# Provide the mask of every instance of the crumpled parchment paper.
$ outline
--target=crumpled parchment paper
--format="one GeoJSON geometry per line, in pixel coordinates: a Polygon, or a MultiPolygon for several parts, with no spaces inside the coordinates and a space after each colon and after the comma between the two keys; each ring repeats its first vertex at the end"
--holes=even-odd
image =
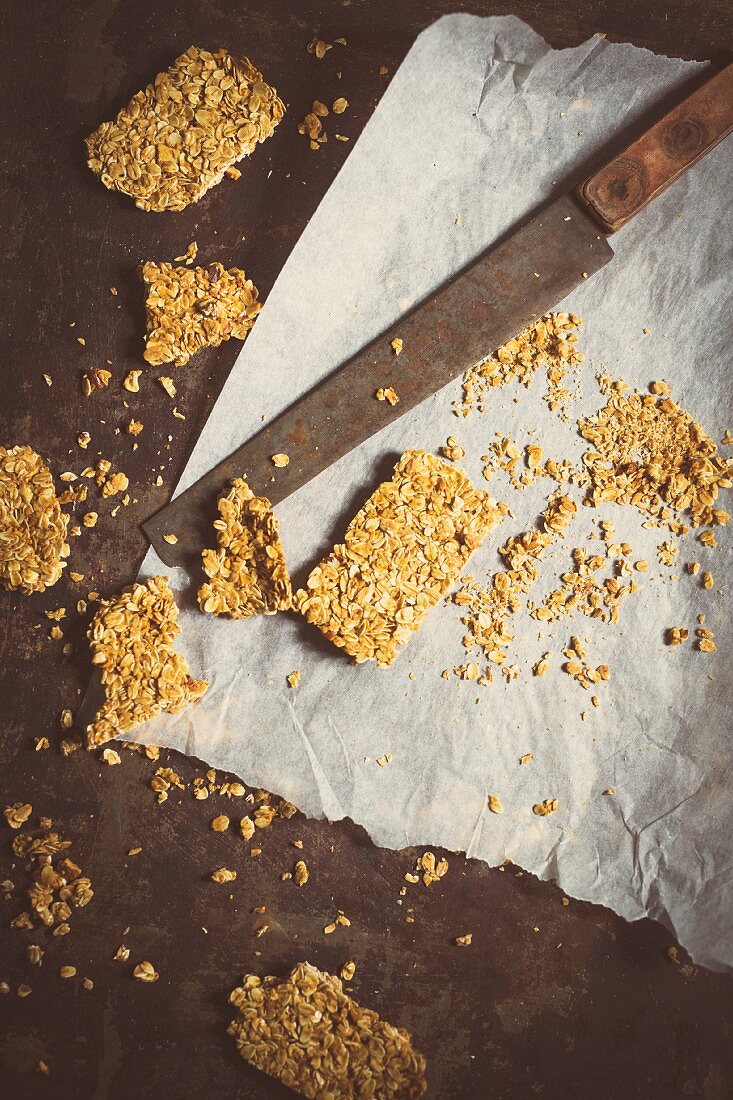
{"type": "MultiPolygon", "coordinates": [[[[353,665],[295,615],[228,623],[199,614],[192,596],[202,577],[171,576],[182,614],[181,649],[212,686],[203,701],[176,718],[164,717],[136,732],[135,739],[179,749],[287,797],[309,815],[348,816],[365,827],[378,845],[440,844],[497,865],[506,858],[541,877],[557,879],[566,894],[607,905],[630,921],[648,915],[667,923],[697,962],[719,970],[733,965],[733,881],[730,725],[725,596],[726,552],[682,538],[679,568],[658,566],[655,548],[667,533],[643,528],[635,510],[613,507],[581,510],[566,539],[551,550],[534,597],[541,597],[570,563],[570,549],[586,541],[605,517],[651,566],[614,627],[582,617],[546,629],[525,614],[515,617],[511,660],[522,666],[520,681],[483,686],[441,677],[441,670],[466,660],[458,607],[440,605],[389,670],[353,665]],[[609,664],[613,678],[599,689],[600,707],[559,668],[571,633],[587,639],[590,661],[609,664]],[[679,624],[693,631],[700,611],[717,635],[716,655],[662,644],[664,628],[679,624]],[[716,589],[707,592],[680,567],[694,558],[713,571],[716,589]],[[533,680],[530,666],[547,650],[554,652],[552,673],[533,680]],[[541,820],[531,807],[544,798],[558,798],[559,812],[541,820]],[[501,795],[503,817],[487,811],[490,793],[501,795]],[[302,677],[295,691],[285,679],[296,668],[302,677]],[[388,752],[394,758],[383,768],[375,760],[388,752]]],[[[242,351],[177,488],[181,491],[571,178],[574,182],[606,143],[694,75],[699,67],[596,37],[575,49],[555,51],[518,19],[457,16],[443,18],[419,37],[288,261],[242,351]]],[[[731,236],[728,232],[733,140],[720,145],[612,239],[616,260],[572,294],[564,306],[583,316],[583,396],[571,409],[573,419],[604,404],[593,376],[601,368],[641,389],[659,377],[671,382],[674,396],[719,441],[731,406],[731,236]]],[[[450,386],[335,465],[277,508],[290,565],[298,579],[340,536],[354,513],[407,447],[436,449],[453,433],[467,450],[464,467],[481,486],[481,457],[498,431],[520,443],[541,442],[548,457],[578,459],[587,445],[541,401],[545,380],[537,375],[530,390],[509,386],[491,391],[488,412],[459,421],[450,410],[461,386],[450,386]]],[[[553,483],[545,481],[517,494],[499,474],[489,488],[515,512],[472,559],[468,572],[484,581],[500,567],[496,549],[507,537],[533,526],[553,483]]],[[[168,571],[151,550],[142,575],[168,571]]]]}

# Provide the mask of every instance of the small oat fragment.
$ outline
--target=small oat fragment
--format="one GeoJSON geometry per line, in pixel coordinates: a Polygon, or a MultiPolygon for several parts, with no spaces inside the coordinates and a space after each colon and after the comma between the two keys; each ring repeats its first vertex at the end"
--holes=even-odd
{"type": "Polygon", "coordinates": [[[486,492],[475,489],[463,471],[424,451],[407,451],[396,465],[394,477],[380,486],[348,525],[344,540],[311,573],[304,588],[293,597],[296,608],[331,641],[359,662],[374,659],[382,667],[393,663],[400,646],[418,629],[428,612],[456,580],[471,554],[506,512],[486,492]]]}
{"type": "Polygon", "coordinates": [[[86,449],[89,445],[91,441],[91,436],[89,432],[84,431],[77,434],[77,443],[81,449],[86,449]]]}
{"type": "Polygon", "coordinates": [[[348,102],[346,98],[342,97],[339,97],[333,101],[331,110],[332,110],[334,114],[339,115],[344,113],[348,106],[348,102]]]}
{"type": "Polygon", "coordinates": [[[404,344],[402,338],[396,337],[390,341],[390,345],[394,352],[395,356],[399,356],[403,349],[404,344]]]}
{"type": "Polygon", "coordinates": [[[293,877],[296,885],[301,886],[305,885],[309,879],[309,872],[305,861],[301,860],[296,862],[293,877]]]}
{"type": "Polygon", "coordinates": [[[546,799],[539,803],[536,803],[533,807],[533,813],[538,816],[546,816],[557,812],[558,808],[558,800],[554,798],[550,799],[546,799]]]}
{"type": "Polygon", "coordinates": [[[279,468],[283,468],[289,465],[290,459],[288,455],[283,453],[279,453],[272,455],[272,464],[279,468]]]}
{"type": "Polygon", "coordinates": [[[387,402],[392,406],[396,406],[400,399],[393,387],[379,387],[375,394],[377,400],[387,402]]]}
{"type": "Polygon", "coordinates": [[[704,571],[702,575],[702,583],[704,589],[711,590],[714,586],[714,579],[712,573],[708,571],[704,571]]]}
{"type": "Polygon", "coordinates": [[[60,577],[69,553],[67,538],[68,516],[61,511],[61,501],[57,497],[51,473],[39,455],[27,446],[20,445],[10,448],[0,447],[0,581],[7,589],[17,589],[28,594],[45,589],[55,584],[60,577]]]}
{"type": "Polygon", "coordinates": [[[148,211],[183,210],[221,180],[225,172],[272,134],[284,113],[283,102],[246,57],[235,57],[223,49],[213,53],[192,45],[109,122],[104,122],[86,141],[88,165],[106,187],[131,196],[139,208],[148,211]]]}
{"type": "Polygon", "coordinates": [[[227,615],[235,619],[243,619],[255,614],[272,614],[291,607],[292,590],[279,531],[279,524],[267,498],[256,496],[243,478],[236,478],[218,503],[220,516],[214,523],[220,549],[205,549],[202,553],[203,570],[209,579],[198,591],[198,602],[202,611],[215,615],[227,615]]]}
{"type": "Polygon", "coordinates": [[[200,699],[208,686],[206,681],[191,679],[186,660],[172,648],[180,629],[177,622],[178,610],[165,578],[161,576],[127,587],[117,597],[102,601],[88,629],[93,664],[99,668],[105,700],[86,730],[88,747],[96,746],[130,730],[160,712],[178,713],[190,703],[200,699]]]}
{"type": "Polygon", "coordinates": [[[169,544],[173,545],[177,544],[178,540],[178,536],[173,533],[167,533],[162,536],[164,541],[169,544]]]}
{"type": "Polygon", "coordinates": [[[686,628],[680,627],[669,627],[665,633],[665,640],[668,645],[673,646],[683,644],[689,636],[689,632],[686,628]]]}
{"type": "Polygon", "coordinates": [[[102,753],[102,758],[106,764],[112,766],[121,764],[121,759],[118,752],[110,748],[105,748],[102,753]]]}
{"type": "Polygon", "coordinates": [[[520,765],[524,765],[532,761],[534,757],[532,753],[527,753],[520,757],[519,761],[520,765]]]}
{"type": "Polygon", "coordinates": [[[151,983],[159,980],[159,975],[156,971],[152,963],[146,960],[143,960],[135,966],[133,973],[134,978],[142,982],[151,983]]]}
{"type": "Polygon", "coordinates": [[[68,979],[76,976],[77,972],[76,968],[72,965],[65,965],[60,967],[59,976],[63,979],[68,979]]]}
{"type": "Polygon", "coordinates": [[[457,936],[455,939],[456,946],[463,947],[471,945],[472,941],[472,933],[468,933],[461,936],[457,936]]]}
{"type": "Polygon", "coordinates": [[[142,265],[141,272],[146,288],[147,331],[144,358],[150,365],[159,366],[165,363],[184,365],[194,353],[204,347],[216,347],[233,337],[244,340],[261,308],[257,289],[241,269],[236,268],[226,269],[218,262],[208,267],[174,267],[170,264],[149,262],[142,265]]]}
{"type": "Polygon", "coordinates": [[[300,672],[296,669],[290,674],[286,678],[288,683],[290,687],[294,689],[299,685],[300,679],[300,672]]]}
{"type": "Polygon", "coordinates": [[[213,872],[211,875],[211,880],[216,883],[219,884],[227,883],[236,880],[238,872],[222,867],[213,872]]]}
{"type": "Polygon", "coordinates": [[[225,170],[224,175],[229,179],[234,180],[238,180],[242,174],[240,170],[236,166],[232,166],[225,170]]]}
{"type": "Polygon", "coordinates": [[[303,1096],[321,1100],[331,1097],[343,1100],[371,1097],[375,1100],[417,1100],[426,1093],[425,1058],[414,1049],[409,1032],[386,1023],[373,1010],[363,1007],[344,993],[340,978],[318,970],[307,963],[298,964],[285,979],[246,974],[240,987],[229,996],[238,1013],[228,1029],[243,1057],[257,1068],[278,1079],[303,1096]]]}
{"type": "Polygon", "coordinates": [[[699,638],[696,643],[696,647],[700,652],[709,653],[716,652],[717,648],[714,641],[710,638],[699,638]]]}
{"type": "Polygon", "coordinates": [[[488,798],[488,807],[491,812],[495,814],[504,814],[504,809],[500,797],[496,794],[490,794],[488,798]]]}
{"type": "Polygon", "coordinates": [[[138,436],[144,430],[144,423],[133,418],[127,423],[126,433],[134,437],[138,436]]]}
{"type": "Polygon", "coordinates": [[[255,830],[255,826],[253,821],[250,816],[245,816],[240,821],[240,831],[244,840],[248,841],[254,836],[255,830]]]}
{"type": "Polygon", "coordinates": [[[160,375],[157,379],[161,386],[170,397],[174,398],[177,392],[173,380],[170,376],[160,375]]]}
{"type": "Polygon", "coordinates": [[[141,369],[136,369],[130,371],[123,380],[123,387],[130,392],[136,393],[139,392],[139,379],[142,373],[141,369]]]}
{"type": "Polygon", "coordinates": [[[607,796],[613,796],[616,792],[616,787],[609,787],[602,792],[602,795],[607,796]]]}
{"type": "Polygon", "coordinates": [[[113,958],[114,961],[122,962],[126,962],[129,958],[130,954],[130,949],[123,944],[117,949],[117,950],[113,958]]]}
{"type": "Polygon", "coordinates": [[[228,816],[224,815],[217,815],[210,823],[210,828],[216,832],[224,832],[229,828],[230,820],[228,816]]]}

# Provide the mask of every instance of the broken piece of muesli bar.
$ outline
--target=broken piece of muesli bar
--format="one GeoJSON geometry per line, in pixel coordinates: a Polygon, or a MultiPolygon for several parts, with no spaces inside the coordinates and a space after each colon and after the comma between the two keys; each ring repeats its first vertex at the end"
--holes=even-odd
{"type": "Polygon", "coordinates": [[[291,607],[292,590],[279,533],[279,524],[268,499],[256,496],[243,478],[234,478],[227,492],[218,500],[220,518],[214,521],[219,545],[219,550],[205,549],[202,553],[203,570],[210,579],[198,591],[199,605],[202,611],[215,615],[227,615],[235,619],[244,619],[256,614],[272,614],[291,607]]]}
{"type": "Polygon", "coordinates": [[[348,526],[343,543],[335,546],[331,554],[312,570],[304,589],[295,593],[294,606],[334,644],[345,649],[358,663],[374,658],[381,667],[393,663],[399,647],[417,630],[428,612],[456,580],[471,555],[506,512],[505,506],[496,504],[487,493],[474,487],[463,470],[423,451],[407,451],[398,462],[392,479],[381,484],[348,526]]]}
{"type": "Polygon", "coordinates": [[[39,455],[28,446],[18,445],[11,448],[0,447],[0,580],[7,589],[18,589],[25,593],[41,591],[55,584],[61,576],[69,550],[67,535],[68,517],[61,509],[61,502],[56,494],[52,474],[39,455]]]}
{"type": "Polygon", "coordinates": [[[180,631],[177,606],[164,576],[156,576],[144,582],[130,585],[114,598],[103,601],[88,629],[93,665],[99,669],[104,693],[104,702],[86,729],[88,747],[92,748],[132,729],[160,713],[178,713],[190,703],[201,699],[208,686],[207,681],[191,679],[186,658],[174,651],[173,643],[180,631]]]}
{"type": "Polygon", "coordinates": [[[226,269],[217,262],[208,268],[175,266],[168,263],[157,264],[151,261],[143,265],[141,271],[147,289],[146,304],[147,333],[144,359],[155,366],[171,362],[178,366],[185,364],[196,351],[208,346],[216,347],[233,337],[244,340],[261,308],[257,289],[241,269],[226,269]]]}
{"type": "Polygon", "coordinates": [[[106,187],[131,196],[139,208],[148,211],[179,211],[196,202],[236,163],[272,134],[284,113],[283,102],[246,57],[236,58],[223,49],[214,53],[192,46],[122,109],[113,121],[105,122],[86,140],[88,165],[106,187]]]}
{"type": "Polygon", "coordinates": [[[378,1100],[417,1100],[426,1093],[425,1058],[415,1050],[407,1030],[394,1027],[344,993],[340,979],[302,962],[284,979],[246,975],[241,986],[229,996],[239,1013],[228,1029],[243,1057],[256,1067],[310,1100],[356,1100],[365,1096],[378,1100]]]}

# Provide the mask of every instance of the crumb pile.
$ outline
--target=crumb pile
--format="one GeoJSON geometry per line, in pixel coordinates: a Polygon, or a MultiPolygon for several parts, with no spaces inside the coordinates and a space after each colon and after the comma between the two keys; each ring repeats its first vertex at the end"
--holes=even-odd
{"type": "Polygon", "coordinates": [[[632,505],[647,515],[665,520],[688,513],[693,528],[728,523],[729,513],[715,506],[720,489],[733,485],[733,462],[718,455],[716,445],[698,422],[666,395],[615,392],[597,414],[578,423],[579,432],[596,447],[584,455],[584,463],[590,478],[586,499],[592,506],[608,502],[632,505]]]}
{"type": "Polygon", "coordinates": [[[538,369],[546,369],[548,389],[545,399],[552,410],[561,412],[570,395],[565,382],[568,374],[584,361],[584,354],[577,349],[578,330],[583,321],[575,315],[564,312],[546,314],[498,349],[496,353],[466,372],[462,381],[462,399],[454,404],[454,414],[465,418],[475,410],[484,413],[489,389],[516,381],[528,387],[538,369]]]}

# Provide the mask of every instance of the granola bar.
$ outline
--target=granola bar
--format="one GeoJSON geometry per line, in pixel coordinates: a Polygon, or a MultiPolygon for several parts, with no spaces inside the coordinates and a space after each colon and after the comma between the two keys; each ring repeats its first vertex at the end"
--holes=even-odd
{"type": "Polygon", "coordinates": [[[425,1058],[414,1049],[409,1032],[382,1021],[376,1012],[362,1006],[344,993],[340,979],[301,962],[286,979],[245,975],[242,986],[234,990],[229,999],[239,1011],[228,1030],[242,1055],[250,1063],[310,1100],[354,1100],[368,1096],[376,1100],[416,1100],[426,1092],[425,1058]]]}
{"type": "Polygon", "coordinates": [[[226,269],[217,262],[208,268],[175,266],[168,263],[157,264],[151,261],[142,266],[141,273],[147,289],[146,300],[147,331],[144,359],[155,366],[171,362],[178,366],[185,364],[196,351],[208,346],[216,347],[232,337],[244,340],[261,308],[257,289],[241,269],[236,268],[226,269]]]}
{"type": "Polygon", "coordinates": [[[159,713],[178,713],[190,703],[202,697],[208,685],[206,681],[191,679],[185,658],[174,651],[173,642],[181,630],[177,623],[178,609],[164,576],[156,576],[143,583],[136,583],[126,588],[115,598],[103,601],[88,629],[93,664],[100,670],[105,700],[86,730],[88,747],[92,748],[132,729],[159,713]]]}
{"type": "Polygon", "coordinates": [[[28,446],[18,445],[11,448],[0,447],[0,580],[7,589],[18,589],[27,594],[53,586],[60,577],[70,548],[66,541],[68,517],[61,509],[61,503],[56,494],[52,475],[40,456],[28,446]]]}
{"type": "Polygon", "coordinates": [[[86,141],[89,166],[107,188],[132,196],[139,208],[148,211],[183,210],[221,180],[227,170],[272,134],[284,112],[283,102],[246,57],[236,58],[223,49],[214,54],[193,45],[142,91],[138,92],[113,121],[103,123],[86,141]]]}
{"type": "Polygon", "coordinates": [[[218,500],[220,518],[214,521],[219,545],[219,550],[205,549],[202,553],[203,570],[211,581],[202,585],[198,593],[199,605],[202,611],[216,615],[227,615],[235,619],[243,619],[255,614],[273,614],[290,606],[292,597],[291,583],[279,534],[279,526],[268,499],[254,494],[244,479],[234,478],[227,493],[218,500]]]}
{"type": "Polygon", "coordinates": [[[349,525],[344,540],[311,573],[304,588],[295,594],[294,606],[331,641],[351,655],[359,663],[373,658],[381,667],[393,663],[399,647],[418,629],[430,608],[434,606],[456,580],[470,556],[507,510],[496,504],[486,492],[474,488],[463,470],[423,451],[407,451],[396,465],[393,479],[380,485],[349,525]]]}

